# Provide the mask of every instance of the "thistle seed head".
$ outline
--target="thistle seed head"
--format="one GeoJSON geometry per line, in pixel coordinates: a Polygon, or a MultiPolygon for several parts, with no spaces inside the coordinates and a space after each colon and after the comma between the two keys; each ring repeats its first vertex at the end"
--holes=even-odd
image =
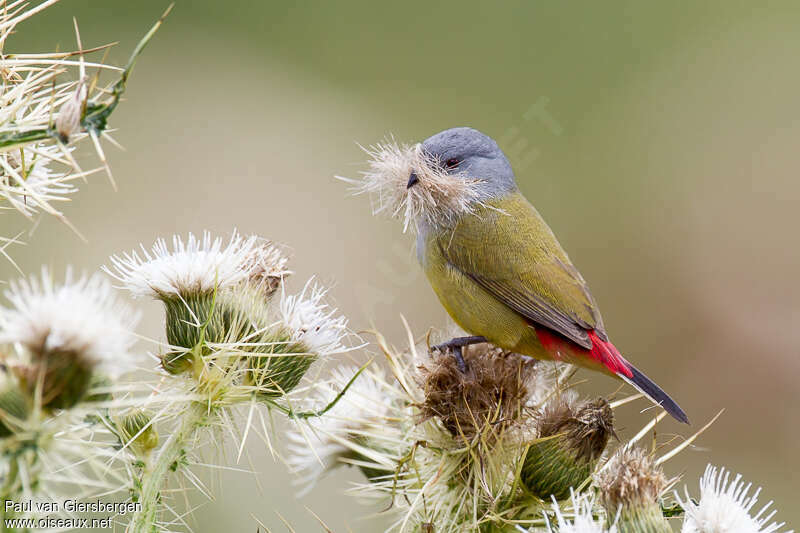
{"type": "Polygon", "coordinates": [[[548,500],[552,497],[559,500],[569,497],[571,491],[588,479],[604,450],[613,431],[613,415],[610,404],[603,398],[588,402],[578,403],[571,394],[563,394],[549,401],[536,417],[538,438],[529,445],[520,475],[522,483],[531,493],[544,500],[548,500]]]}
{"type": "Polygon", "coordinates": [[[670,482],[661,469],[655,463],[654,459],[639,448],[625,448],[611,458],[606,469],[596,476],[595,481],[600,490],[600,500],[609,517],[618,517],[617,527],[620,533],[670,533],[671,528],[661,512],[660,496],[670,482]]]}
{"type": "Polygon", "coordinates": [[[527,406],[529,397],[533,392],[529,387],[536,371],[535,362],[519,355],[503,351],[488,344],[478,344],[463,348],[463,354],[468,370],[462,373],[451,353],[432,352],[429,359],[419,366],[417,380],[426,400],[419,406],[422,420],[437,418],[452,435],[470,440],[490,425],[495,433],[502,433],[503,430],[530,418],[531,411],[527,406]]]}

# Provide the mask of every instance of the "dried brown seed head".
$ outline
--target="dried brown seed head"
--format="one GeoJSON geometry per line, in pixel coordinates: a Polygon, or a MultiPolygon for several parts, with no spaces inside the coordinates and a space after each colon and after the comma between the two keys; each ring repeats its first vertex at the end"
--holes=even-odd
{"type": "Polygon", "coordinates": [[[419,367],[418,380],[426,398],[420,407],[423,420],[437,417],[452,435],[470,439],[491,425],[493,431],[499,433],[508,427],[529,417],[528,399],[531,392],[529,386],[536,371],[534,361],[487,344],[478,344],[463,348],[463,356],[468,368],[466,372],[461,371],[451,353],[432,352],[430,360],[419,367]]]}
{"type": "Polygon", "coordinates": [[[624,512],[628,510],[647,507],[658,503],[659,497],[669,482],[662,470],[656,465],[652,457],[639,448],[624,449],[615,455],[606,469],[596,476],[596,482],[601,492],[601,502],[608,512],[614,515],[620,508],[624,512]]]}

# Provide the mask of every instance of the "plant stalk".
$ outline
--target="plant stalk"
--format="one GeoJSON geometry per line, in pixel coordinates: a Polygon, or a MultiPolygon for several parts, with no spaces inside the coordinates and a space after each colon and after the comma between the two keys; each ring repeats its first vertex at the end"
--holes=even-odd
{"type": "Polygon", "coordinates": [[[170,436],[161,449],[155,462],[143,474],[140,497],[141,510],[134,515],[128,530],[132,533],[150,533],[158,531],[157,525],[162,489],[170,472],[174,470],[173,465],[179,460],[184,451],[187,444],[193,436],[198,428],[202,426],[208,415],[208,409],[206,404],[201,402],[192,402],[181,418],[180,426],[170,436]]]}

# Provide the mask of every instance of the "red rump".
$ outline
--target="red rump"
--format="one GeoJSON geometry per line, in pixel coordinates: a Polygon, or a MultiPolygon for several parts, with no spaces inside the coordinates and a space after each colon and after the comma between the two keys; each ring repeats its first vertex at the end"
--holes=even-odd
{"type": "Polygon", "coordinates": [[[576,355],[590,358],[599,362],[615,374],[632,378],[633,374],[627,362],[612,343],[601,339],[593,329],[587,332],[592,344],[591,350],[586,349],[545,328],[535,327],[536,333],[543,347],[556,359],[562,359],[561,350],[567,350],[576,355]]]}

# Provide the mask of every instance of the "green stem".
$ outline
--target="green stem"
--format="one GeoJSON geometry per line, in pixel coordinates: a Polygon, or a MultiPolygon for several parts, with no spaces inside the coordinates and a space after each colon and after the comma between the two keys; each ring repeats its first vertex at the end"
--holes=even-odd
{"type": "Polygon", "coordinates": [[[186,446],[198,428],[204,425],[208,412],[206,404],[199,402],[192,402],[181,418],[180,426],[170,436],[161,449],[157,458],[149,469],[144,472],[140,494],[141,510],[133,516],[130,526],[127,530],[131,533],[150,533],[158,530],[157,524],[161,490],[169,473],[174,470],[174,465],[180,458],[186,446]]]}
{"type": "Polygon", "coordinates": [[[0,491],[0,530],[4,530],[6,518],[7,519],[12,517],[10,513],[6,513],[5,509],[7,500],[13,500],[13,489],[17,481],[19,468],[17,459],[13,457],[10,462],[7,477],[0,491]]]}

